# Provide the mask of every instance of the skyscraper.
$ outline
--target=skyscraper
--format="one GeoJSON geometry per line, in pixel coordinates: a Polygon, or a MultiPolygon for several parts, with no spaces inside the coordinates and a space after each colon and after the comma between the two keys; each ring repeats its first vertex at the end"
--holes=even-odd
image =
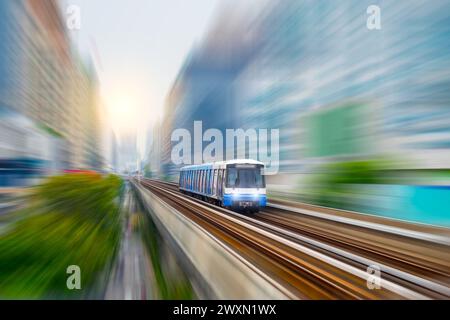
{"type": "Polygon", "coordinates": [[[63,168],[96,168],[100,166],[98,129],[97,100],[97,82],[95,70],[90,63],[83,62],[72,48],[65,22],[56,0],[39,1],[26,0],[22,1],[0,1],[0,106],[13,110],[27,117],[45,132],[60,140],[60,157],[63,168]]]}

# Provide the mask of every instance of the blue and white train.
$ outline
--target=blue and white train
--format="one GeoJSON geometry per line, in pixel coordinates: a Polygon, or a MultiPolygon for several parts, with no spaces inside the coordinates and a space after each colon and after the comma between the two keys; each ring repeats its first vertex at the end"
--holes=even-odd
{"type": "Polygon", "coordinates": [[[266,206],[266,190],[264,173],[264,163],[253,160],[246,159],[242,160],[234,160],[217,162],[198,165],[192,165],[181,168],[179,180],[179,189],[181,192],[224,207],[232,209],[244,209],[251,212],[258,212],[260,208],[266,206]]]}

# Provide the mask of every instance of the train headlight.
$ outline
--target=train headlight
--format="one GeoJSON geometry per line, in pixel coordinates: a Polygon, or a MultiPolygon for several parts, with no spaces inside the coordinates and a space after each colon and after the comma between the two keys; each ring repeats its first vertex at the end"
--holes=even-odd
{"type": "Polygon", "coordinates": [[[250,194],[252,194],[252,198],[255,200],[259,198],[259,191],[254,191],[250,194]]]}

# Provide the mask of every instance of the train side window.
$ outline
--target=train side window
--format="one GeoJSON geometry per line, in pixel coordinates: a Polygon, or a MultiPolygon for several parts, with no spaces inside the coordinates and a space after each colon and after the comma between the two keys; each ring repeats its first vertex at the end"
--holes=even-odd
{"type": "Polygon", "coordinates": [[[217,179],[216,184],[217,196],[220,196],[219,186],[220,176],[220,170],[217,170],[217,179]]]}
{"type": "Polygon", "coordinates": [[[226,170],[224,169],[222,169],[222,180],[221,185],[222,191],[223,193],[223,187],[225,183],[226,174],[226,170]]]}
{"type": "Polygon", "coordinates": [[[206,192],[205,191],[205,183],[206,171],[204,170],[202,170],[202,193],[206,192]]]}
{"type": "Polygon", "coordinates": [[[225,180],[226,174],[226,170],[224,169],[222,169],[222,177],[221,184],[220,189],[221,187],[221,192],[223,195],[223,188],[225,180]]]}
{"type": "Polygon", "coordinates": [[[207,174],[207,170],[203,170],[204,174],[203,172],[203,193],[206,193],[206,182],[207,174]]]}
{"type": "Polygon", "coordinates": [[[205,191],[205,182],[206,172],[205,170],[201,170],[203,171],[202,178],[202,193],[206,192],[205,191]]]}
{"type": "Polygon", "coordinates": [[[207,170],[204,170],[203,185],[203,193],[206,193],[206,182],[207,174],[207,170]]]}
{"type": "Polygon", "coordinates": [[[215,184],[214,182],[215,189],[215,193],[217,196],[218,192],[218,177],[219,171],[217,168],[215,171],[215,184]]]}
{"type": "Polygon", "coordinates": [[[216,195],[217,189],[217,169],[214,169],[213,172],[213,182],[212,184],[213,188],[213,192],[212,190],[213,195],[216,195]]]}
{"type": "Polygon", "coordinates": [[[226,175],[226,170],[224,169],[220,170],[222,171],[222,178],[220,183],[221,193],[223,196],[223,187],[226,175]]]}
{"type": "Polygon", "coordinates": [[[210,170],[208,169],[207,168],[206,173],[205,189],[205,191],[208,195],[209,193],[209,186],[210,170]]]}
{"type": "Polygon", "coordinates": [[[212,170],[210,168],[208,171],[208,176],[207,191],[208,194],[211,194],[211,188],[212,176],[211,172],[212,174],[212,170]]]}
{"type": "Polygon", "coordinates": [[[194,171],[196,172],[195,190],[198,192],[199,180],[199,172],[198,170],[194,171]]]}
{"type": "Polygon", "coordinates": [[[211,187],[211,171],[213,170],[209,169],[208,168],[207,175],[207,193],[210,194],[211,192],[210,193],[211,189],[210,191],[211,187]]]}
{"type": "Polygon", "coordinates": [[[200,186],[201,172],[199,169],[197,172],[197,192],[200,192],[200,186]]]}
{"type": "Polygon", "coordinates": [[[211,170],[211,174],[210,181],[211,179],[210,186],[210,192],[212,196],[214,193],[214,171],[216,170],[212,169],[211,170]]]}
{"type": "Polygon", "coordinates": [[[193,190],[196,191],[197,183],[197,172],[196,170],[192,171],[194,172],[193,181],[193,190]]]}
{"type": "Polygon", "coordinates": [[[211,179],[210,186],[210,193],[213,194],[214,186],[214,171],[215,170],[211,169],[211,176],[210,181],[211,179]]]}
{"type": "Polygon", "coordinates": [[[215,195],[218,196],[218,188],[219,172],[221,170],[216,170],[215,177],[214,187],[215,189],[215,195]]]}
{"type": "Polygon", "coordinates": [[[220,169],[219,171],[218,180],[218,195],[221,196],[222,196],[222,184],[223,174],[223,170],[220,169]]]}
{"type": "Polygon", "coordinates": [[[206,184],[205,182],[206,188],[206,193],[209,194],[209,178],[210,174],[208,173],[212,170],[207,169],[209,170],[206,170],[206,184]]]}
{"type": "Polygon", "coordinates": [[[195,172],[195,191],[198,191],[198,189],[199,181],[198,183],[199,177],[199,172],[197,169],[195,172]]]}
{"type": "Polygon", "coordinates": [[[210,192],[212,196],[214,193],[214,171],[216,170],[212,169],[211,170],[211,174],[210,181],[211,179],[210,186],[210,192]]]}
{"type": "Polygon", "coordinates": [[[210,177],[209,172],[211,170],[207,169],[209,170],[206,170],[205,188],[205,193],[208,194],[209,194],[209,175],[210,177]]]}
{"type": "Polygon", "coordinates": [[[201,192],[205,193],[206,187],[206,170],[203,170],[203,174],[202,189],[203,191],[201,192]]]}
{"type": "Polygon", "coordinates": [[[207,193],[207,182],[208,174],[208,170],[204,170],[204,193],[207,193]]]}
{"type": "Polygon", "coordinates": [[[204,170],[201,170],[200,173],[200,192],[203,193],[203,188],[204,174],[204,170]]]}
{"type": "Polygon", "coordinates": [[[189,189],[190,183],[190,171],[188,171],[187,174],[187,186],[189,189]]]}

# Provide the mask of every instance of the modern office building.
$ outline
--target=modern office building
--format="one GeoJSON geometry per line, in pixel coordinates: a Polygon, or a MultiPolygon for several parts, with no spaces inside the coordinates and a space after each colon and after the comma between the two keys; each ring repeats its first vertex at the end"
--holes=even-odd
{"type": "Polygon", "coordinates": [[[83,62],[72,48],[64,18],[56,0],[40,1],[25,0],[21,1],[0,1],[0,106],[16,112],[32,121],[45,132],[61,140],[62,168],[97,168],[100,164],[98,132],[99,128],[97,110],[97,81],[95,71],[88,63],[83,62]]]}
{"type": "Polygon", "coordinates": [[[127,133],[123,133],[119,136],[118,141],[118,152],[120,156],[118,160],[118,171],[123,172],[131,173],[139,170],[139,162],[140,162],[137,145],[137,132],[129,132],[127,133]]]}
{"type": "Polygon", "coordinates": [[[170,151],[174,144],[170,140],[170,134],[176,127],[192,130],[193,120],[202,120],[204,128],[271,128],[280,130],[280,177],[297,179],[295,174],[308,173],[322,163],[375,157],[387,155],[401,161],[406,160],[408,168],[448,168],[450,129],[448,125],[450,94],[446,89],[450,80],[449,38],[450,4],[444,1],[430,3],[418,0],[407,2],[378,2],[381,12],[381,29],[367,28],[367,9],[374,1],[348,1],[344,2],[281,0],[270,2],[252,15],[236,6],[231,10],[225,10],[200,45],[191,52],[168,97],[163,124],[163,168],[170,174],[176,174],[176,167],[171,164],[170,151]],[[248,15],[242,19],[243,12],[248,15]]]}
{"type": "Polygon", "coordinates": [[[253,90],[243,90],[252,94],[246,95],[247,106],[242,107],[249,113],[247,121],[258,125],[264,120],[269,121],[268,125],[284,128],[281,157],[287,171],[297,172],[312,159],[328,158],[334,161],[340,158],[367,156],[377,153],[393,153],[414,160],[416,167],[440,167],[444,165],[444,149],[448,142],[448,110],[449,95],[441,90],[449,80],[448,70],[449,62],[445,48],[449,43],[447,23],[449,19],[447,11],[449,4],[444,2],[428,3],[421,1],[412,1],[408,3],[390,3],[380,2],[382,20],[380,30],[369,30],[366,25],[368,16],[365,10],[373,3],[369,1],[348,1],[342,4],[320,1],[312,3],[308,1],[281,1],[273,5],[270,15],[262,21],[266,46],[242,76],[253,90]]]}
{"type": "MultiPolygon", "coordinates": [[[[176,129],[183,128],[189,130],[193,138],[194,130],[194,121],[201,121],[203,130],[213,128],[225,133],[226,129],[239,127],[241,123],[240,118],[241,110],[237,100],[239,96],[239,84],[234,81],[251,60],[255,43],[250,34],[246,38],[242,32],[242,26],[247,26],[247,16],[235,11],[231,8],[226,8],[225,13],[220,17],[201,44],[194,49],[186,60],[166,100],[165,111],[161,126],[162,148],[161,163],[164,174],[175,175],[179,166],[172,165],[171,152],[173,145],[170,134],[176,129]]],[[[192,162],[197,163],[201,158],[192,147],[191,154],[192,162]]]]}

